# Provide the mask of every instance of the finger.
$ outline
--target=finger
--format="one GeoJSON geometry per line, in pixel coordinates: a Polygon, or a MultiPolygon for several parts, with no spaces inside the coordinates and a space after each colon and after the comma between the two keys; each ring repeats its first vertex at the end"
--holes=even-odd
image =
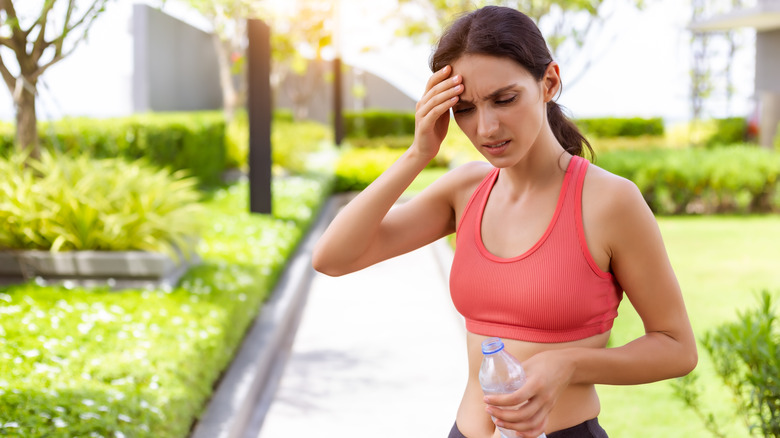
{"type": "Polygon", "coordinates": [[[427,82],[426,85],[424,94],[428,92],[434,85],[444,80],[450,75],[452,68],[450,65],[446,65],[441,69],[433,74],[431,76],[427,82]]]}
{"type": "Polygon", "coordinates": [[[443,104],[450,105],[445,109],[448,109],[458,102],[458,95],[463,92],[463,84],[458,84],[454,86],[450,83],[448,88],[443,90],[429,99],[421,102],[421,104],[417,109],[418,114],[423,118],[433,111],[434,108],[438,108],[443,104]]]}
{"type": "Polygon", "coordinates": [[[488,405],[500,407],[511,407],[521,405],[529,400],[531,396],[524,387],[512,393],[502,394],[486,395],[482,400],[488,405]]]}
{"type": "Polygon", "coordinates": [[[449,117],[449,109],[453,107],[457,103],[458,97],[456,96],[440,103],[432,108],[428,112],[423,114],[420,118],[419,128],[423,130],[430,124],[431,127],[435,125],[436,121],[443,116],[449,117]]]}
{"type": "MultiPolygon", "coordinates": [[[[446,92],[450,90],[458,85],[461,85],[462,79],[461,75],[457,75],[447,78],[443,78],[443,80],[436,84],[428,90],[418,102],[418,107],[425,105],[429,101],[433,99],[440,94],[446,92]]],[[[462,92],[462,86],[461,89],[462,92]]]]}

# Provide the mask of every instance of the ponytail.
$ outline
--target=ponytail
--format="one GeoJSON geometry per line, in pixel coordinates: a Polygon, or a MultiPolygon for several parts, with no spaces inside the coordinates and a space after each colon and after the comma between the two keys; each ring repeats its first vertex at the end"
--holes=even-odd
{"type": "Polygon", "coordinates": [[[595,159],[595,154],[589,142],[574,123],[563,113],[562,107],[552,100],[547,103],[547,116],[549,125],[557,140],[562,145],[563,149],[573,155],[585,157],[586,152],[593,159],[595,159]]]}

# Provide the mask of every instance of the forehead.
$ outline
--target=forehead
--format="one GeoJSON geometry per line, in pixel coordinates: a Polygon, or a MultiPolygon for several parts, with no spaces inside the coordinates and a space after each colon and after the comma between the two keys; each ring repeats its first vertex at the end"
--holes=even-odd
{"type": "Polygon", "coordinates": [[[497,89],[513,83],[528,85],[536,82],[532,75],[522,66],[513,60],[507,58],[476,54],[466,54],[452,63],[453,75],[461,75],[463,79],[464,93],[475,92],[480,94],[493,92],[497,89]]]}

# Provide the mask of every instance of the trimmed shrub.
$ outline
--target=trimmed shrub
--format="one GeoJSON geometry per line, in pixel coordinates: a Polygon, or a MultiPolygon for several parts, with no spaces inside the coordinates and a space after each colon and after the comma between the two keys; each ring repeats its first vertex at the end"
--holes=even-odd
{"type": "Polygon", "coordinates": [[[599,154],[597,164],[609,171],[633,181],[642,192],[653,212],[664,214],[744,213],[780,211],[780,154],[752,146],[733,146],[709,150],[692,148],[681,150],[615,151],[599,154]]]}
{"type": "MultiPolygon", "coordinates": [[[[275,111],[271,127],[272,157],[272,163],[275,168],[275,174],[286,172],[294,174],[303,174],[309,170],[307,160],[311,154],[322,149],[322,144],[329,141],[332,137],[332,131],[330,127],[314,121],[293,121],[291,113],[286,111],[275,111]]],[[[239,111],[227,128],[226,147],[227,153],[226,167],[248,171],[249,137],[249,131],[248,116],[246,111],[239,111]]]]}
{"type": "Polygon", "coordinates": [[[368,110],[359,112],[349,111],[344,113],[344,118],[345,136],[348,138],[368,138],[388,136],[405,136],[414,135],[415,123],[415,117],[414,112],[379,110],[368,110]]]}
{"type": "Polygon", "coordinates": [[[747,140],[747,120],[743,117],[731,117],[733,118],[714,119],[715,130],[705,141],[705,147],[713,147],[743,143],[747,140]]]}
{"type": "Polygon", "coordinates": [[[664,136],[664,124],[662,118],[620,118],[608,117],[606,118],[587,118],[574,120],[575,124],[581,129],[586,136],[591,136],[604,138],[625,137],[656,136],[664,136]]]}
{"type": "Polygon", "coordinates": [[[357,191],[364,189],[401,156],[404,151],[399,149],[381,148],[373,148],[371,149],[350,149],[343,152],[340,157],[336,165],[335,174],[335,185],[334,189],[336,192],[357,191]]]}
{"type": "MultiPolygon", "coordinates": [[[[204,185],[214,185],[220,183],[221,175],[225,168],[225,122],[221,112],[195,112],[191,113],[152,113],[120,118],[103,119],[81,118],[66,118],[53,122],[43,122],[39,124],[40,148],[56,153],[84,153],[96,158],[124,157],[130,159],[144,158],[161,167],[168,167],[174,170],[187,170],[204,185]]],[[[1,155],[7,156],[13,152],[14,138],[13,126],[10,130],[0,128],[0,148],[4,148],[1,155]]]]}

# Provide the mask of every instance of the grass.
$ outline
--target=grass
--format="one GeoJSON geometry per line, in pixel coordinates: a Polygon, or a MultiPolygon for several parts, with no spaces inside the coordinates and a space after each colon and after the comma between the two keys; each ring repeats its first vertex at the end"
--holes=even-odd
{"type": "MultiPolygon", "coordinates": [[[[698,338],[722,323],[735,320],[737,311],[757,305],[757,292],[766,289],[775,295],[780,294],[780,275],[777,271],[780,261],[780,215],[765,216],[747,216],[659,217],[658,221],[673,265],[682,289],[693,328],[698,338]]],[[[599,391],[602,402],[600,421],[611,435],[616,436],[642,436],[689,437],[712,437],[697,417],[673,396],[672,385],[667,381],[646,385],[623,387],[600,386],[599,391]]],[[[731,437],[750,437],[741,419],[734,417],[735,408],[731,396],[714,373],[711,361],[706,352],[700,347],[700,360],[696,371],[700,376],[700,384],[705,390],[704,399],[722,426],[722,432],[731,437]]],[[[642,324],[628,301],[624,299],[612,333],[612,345],[621,345],[642,334],[642,324]]]]}

